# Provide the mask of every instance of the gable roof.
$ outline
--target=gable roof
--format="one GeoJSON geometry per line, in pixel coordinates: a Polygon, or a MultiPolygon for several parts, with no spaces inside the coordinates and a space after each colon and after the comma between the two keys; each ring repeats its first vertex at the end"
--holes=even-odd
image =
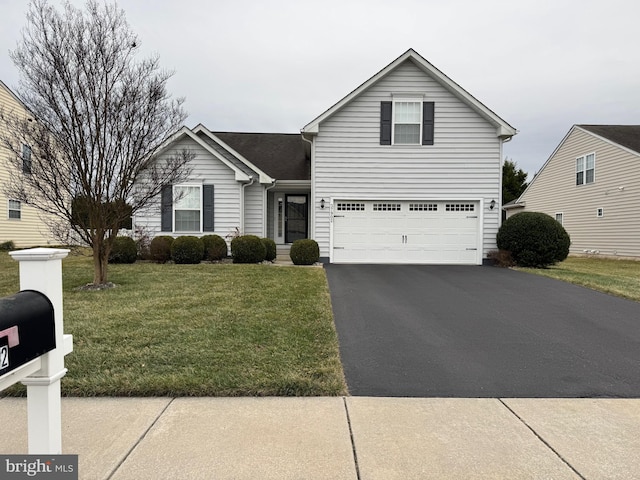
{"type": "Polygon", "coordinates": [[[597,135],[640,154],[640,125],[576,125],[577,127],[597,135]]]}
{"type": "Polygon", "coordinates": [[[409,49],[399,57],[327,110],[302,128],[301,132],[305,134],[314,135],[318,133],[320,123],[335,113],[352,100],[406,61],[411,61],[418,67],[458,98],[467,104],[479,114],[496,127],[497,136],[506,139],[510,138],[516,134],[517,130],[505,121],[430,63],[413,49],[409,49]]]}
{"type": "Polygon", "coordinates": [[[542,172],[575,130],[580,130],[592,135],[597,136],[606,141],[617,145],[627,150],[636,155],[640,155],[640,125],[573,125],[569,131],[554,150],[520,196],[515,202],[516,206],[520,206],[524,203],[522,200],[528,191],[539,177],[542,172]]]}
{"type": "Polygon", "coordinates": [[[311,180],[310,159],[306,152],[305,143],[300,134],[256,133],[212,132],[215,136],[244,158],[266,173],[271,177],[278,180],[311,180]]]}

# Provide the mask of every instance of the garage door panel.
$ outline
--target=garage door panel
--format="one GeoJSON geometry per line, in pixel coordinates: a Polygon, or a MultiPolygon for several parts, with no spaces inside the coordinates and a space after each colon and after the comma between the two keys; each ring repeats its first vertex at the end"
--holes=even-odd
{"type": "Polygon", "coordinates": [[[333,254],[332,261],[338,263],[385,263],[474,264],[478,263],[478,249],[480,248],[479,219],[477,214],[478,202],[410,201],[397,202],[381,201],[351,201],[349,202],[337,202],[336,205],[351,206],[352,211],[337,211],[333,221],[333,254]]]}

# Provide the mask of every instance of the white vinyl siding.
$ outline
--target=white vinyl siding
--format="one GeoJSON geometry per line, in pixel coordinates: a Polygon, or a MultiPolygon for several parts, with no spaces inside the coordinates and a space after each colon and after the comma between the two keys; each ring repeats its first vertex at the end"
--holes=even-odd
{"type": "Polygon", "coordinates": [[[637,167],[640,160],[640,156],[574,126],[538,174],[521,199],[527,204],[525,210],[543,212],[553,216],[561,207],[564,214],[564,226],[571,238],[570,254],[582,254],[586,251],[599,251],[601,255],[640,256],[640,209],[629,207],[637,204],[640,187],[640,171],[637,167]],[[586,152],[593,152],[597,171],[597,180],[592,184],[578,186],[575,179],[577,158],[584,156],[586,152]],[[603,216],[598,219],[597,210],[602,208],[603,216]]]}
{"type": "MultiPolygon", "coordinates": [[[[500,199],[501,153],[501,142],[496,135],[496,128],[467,105],[409,61],[391,72],[323,122],[314,141],[313,168],[316,201],[321,198],[330,199],[382,199],[405,200],[429,198],[447,199],[482,198],[486,206],[492,199],[500,199]],[[393,93],[401,93],[435,103],[434,145],[427,147],[420,145],[395,145],[391,148],[380,145],[380,102],[392,100],[393,93]]],[[[500,209],[487,209],[481,212],[484,256],[491,250],[496,248],[495,239],[500,220],[500,209]]],[[[330,257],[330,234],[331,212],[327,208],[316,211],[314,238],[320,244],[322,257],[330,257]]]]}
{"type": "MultiPolygon", "coordinates": [[[[190,164],[193,168],[190,179],[184,184],[214,185],[214,232],[205,232],[205,234],[216,234],[224,238],[241,225],[240,212],[240,183],[235,180],[235,173],[227,166],[221,162],[199,145],[190,139],[182,139],[174,144],[171,150],[163,153],[158,161],[162,161],[162,156],[169,156],[184,149],[191,150],[195,155],[190,164]]],[[[159,194],[155,203],[150,204],[146,210],[138,212],[134,219],[134,226],[144,228],[152,237],[161,234],[160,196],[159,194]]],[[[170,231],[163,234],[170,234],[170,231]]]]}
{"type": "Polygon", "coordinates": [[[258,183],[255,183],[244,188],[245,200],[245,212],[244,233],[263,237],[267,234],[264,231],[264,220],[265,208],[263,205],[263,197],[264,187],[258,183]]]}

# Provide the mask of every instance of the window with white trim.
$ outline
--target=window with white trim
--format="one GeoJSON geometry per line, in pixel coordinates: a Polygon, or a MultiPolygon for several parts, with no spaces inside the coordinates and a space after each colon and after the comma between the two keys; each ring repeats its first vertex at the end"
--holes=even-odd
{"type": "Polygon", "coordinates": [[[438,209],[438,205],[433,203],[410,203],[409,207],[409,211],[437,211],[438,209]]]}
{"type": "Polygon", "coordinates": [[[559,213],[555,213],[555,218],[557,222],[561,225],[563,225],[563,213],[561,212],[557,212],[559,213]]]}
{"type": "Polygon", "coordinates": [[[602,208],[597,208],[597,217],[604,217],[604,209],[602,208]]]}
{"type": "Polygon", "coordinates": [[[8,218],[11,219],[16,220],[20,220],[21,218],[21,202],[17,200],[10,200],[12,199],[8,200],[8,218]]]}
{"type": "Polygon", "coordinates": [[[337,203],[337,211],[364,211],[365,209],[365,204],[363,203],[337,203]]]}
{"type": "Polygon", "coordinates": [[[422,101],[403,100],[393,101],[393,144],[421,145],[422,109],[422,101]]]}
{"type": "Polygon", "coordinates": [[[587,184],[594,183],[595,177],[595,153],[591,153],[577,158],[576,161],[576,185],[583,185],[587,184]]]}
{"type": "Polygon", "coordinates": [[[446,204],[445,207],[445,211],[450,212],[471,212],[475,211],[475,205],[473,204],[459,203],[454,203],[450,204],[446,204]]]}
{"type": "Polygon", "coordinates": [[[173,202],[174,215],[174,231],[179,232],[201,232],[202,187],[199,185],[177,185],[173,187],[174,203],[173,202]]]}
{"type": "Polygon", "coordinates": [[[401,211],[401,204],[397,203],[374,203],[373,206],[373,211],[401,211]]]}
{"type": "Polygon", "coordinates": [[[22,172],[28,174],[32,173],[32,163],[31,156],[32,150],[30,146],[26,144],[22,144],[22,172]]]}

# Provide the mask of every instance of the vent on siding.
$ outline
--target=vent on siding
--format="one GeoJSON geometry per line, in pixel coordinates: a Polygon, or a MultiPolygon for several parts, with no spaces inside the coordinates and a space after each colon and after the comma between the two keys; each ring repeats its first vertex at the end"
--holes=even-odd
{"type": "Polygon", "coordinates": [[[373,206],[373,211],[401,211],[401,204],[397,203],[374,203],[373,206]]]}
{"type": "Polygon", "coordinates": [[[336,207],[337,211],[364,211],[365,209],[365,204],[363,203],[337,203],[336,207]]]}
{"type": "Polygon", "coordinates": [[[474,204],[462,203],[453,203],[449,204],[445,204],[445,210],[449,212],[470,212],[475,211],[475,206],[474,204]]]}
{"type": "Polygon", "coordinates": [[[409,204],[409,211],[436,211],[438,210],[438,206],[437,204],[429,203],[413,203],[409,204]]]}

